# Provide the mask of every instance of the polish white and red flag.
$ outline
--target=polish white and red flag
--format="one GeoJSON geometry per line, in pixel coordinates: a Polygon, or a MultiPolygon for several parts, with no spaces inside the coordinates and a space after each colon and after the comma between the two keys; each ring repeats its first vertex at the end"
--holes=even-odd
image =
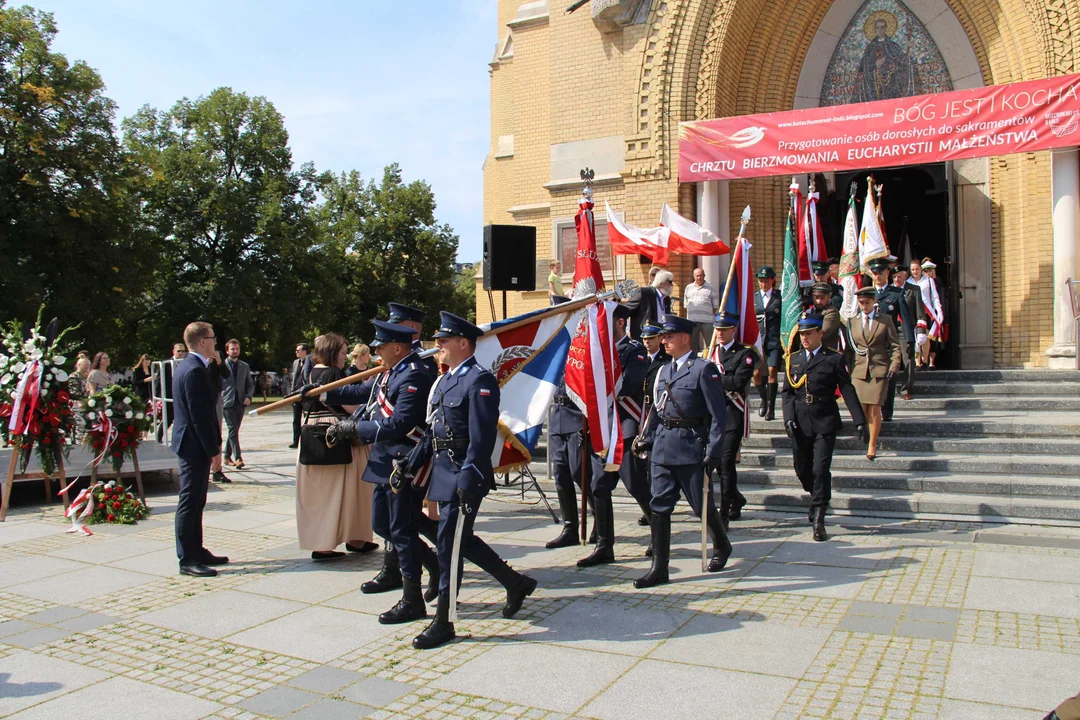
{"type": "Polygon", "coordinates": [[[620,220],[605,200],[605,208],[608,221],[608,237],[614,254],[623,255],[639,254],[648,257],[653,264],[666,266],[668,262],[668,229],[663,227],[649,228],[640,228],[626,224],[620,220]]]}
{"type": "Polygon", "coordinates": [[[807,258],[812,271],[812,262],[828,262],[828,254],[817,207],[820,195],[811,185],[811,191],[807,194],[805,211],[802,224],[802,232],[799,243],[805,245],[807,258]]]}
{"type": "Polygon", "coordinates": [[[665,203],[662,208],[661,217],[661,225],[668,230],[667,251],[689,255],[702,256],[714,256],[728,254],[730,250],[729,246],[714,234],[696,223],[678,214],[665,203]]]}
{"type": "Polygon", "coordinates": [[[797,269],[799,283],[801,287],[812,285],[814,281],[811,271],[810,261],[807,239],[807,208],[803,203],[801,190],[795,177],[793,177],[789,189],[795,221],[796,233],[797,269]]]}

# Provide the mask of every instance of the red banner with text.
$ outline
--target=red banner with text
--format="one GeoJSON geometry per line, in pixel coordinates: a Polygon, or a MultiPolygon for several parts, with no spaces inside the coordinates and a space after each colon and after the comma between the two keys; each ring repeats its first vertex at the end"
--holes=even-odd
{"type": "Polygon", "coordinates": [[[915,164],[1043,150],[1080,144],[1080,74],[898,99],[681,123],[679,130],[680,182],[735,179],[915,164]]]}

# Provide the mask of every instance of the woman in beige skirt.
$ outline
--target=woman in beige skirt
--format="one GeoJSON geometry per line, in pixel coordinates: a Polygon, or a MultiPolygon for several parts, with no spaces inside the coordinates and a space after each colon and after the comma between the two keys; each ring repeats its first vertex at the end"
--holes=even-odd
{"type": "Polygon", "coordinates": [[[882,407],[885,402],[890,378],[900,369],[901,356],[897,330],[890,316],[876,311],[876,295],[874,287],[866,287],[856,291],[860,312],[848,320],[849,331],[854,347],[855,359],[851,374],[852,380],[868,423],[870,438],[866,456],[869,461],[876,458],[877,444],[882,425],[882,407]]]}
{"type": "MultiPolygon", "coordinates": [[[[297,528],[300,548],[312,551],[311,556],[316,562],[344,557],[346,553],[335,551],[344,542],[348,551],[369,552],[379,547],[372,542],[372,485],[360,479],[367,464],[368,447],[352,446],[352,463],[344,465],[303,465],[297,462],[296,499],[297,528]]],[[[344,377],[344,365],[347,355],[347,344],[340,335],[329,333],[315,339],[310,383],[322,385],[344,377]]],[[[304,424],[335,423],[356,409],[350,406],[325,406],[316,399],[303,400],[305,414],[304,424]]]]}

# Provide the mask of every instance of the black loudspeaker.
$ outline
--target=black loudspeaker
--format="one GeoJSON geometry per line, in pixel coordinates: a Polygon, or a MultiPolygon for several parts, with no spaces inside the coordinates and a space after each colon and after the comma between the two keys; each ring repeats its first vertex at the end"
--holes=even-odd
{"type": "Polygon", "coordinates": [[[484,227],[483,242],[483,286],[484,290],[521,291],[534,291],[536,287],[536,228],[532,226],[508,225],[489,225],[484,227]]]}

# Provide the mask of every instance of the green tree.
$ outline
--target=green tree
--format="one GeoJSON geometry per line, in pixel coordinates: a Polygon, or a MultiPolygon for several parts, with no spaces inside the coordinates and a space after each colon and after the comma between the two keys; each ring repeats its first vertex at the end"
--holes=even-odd
{"type": "Polygon", "coordinates": [[[343,294],[321,298],[328,312],[320,316],[318,326],[321,331],[338,331],[351,338],[368,339],[372,333],[371,319],[386,317],[386,304],[391,301],[407,303],[426,311],[425,336],[437,327],[439,310],[447,310],[464,316],[471,309],[465,296],[457,290],[454,263],[459,240],[448,225],[436,223],[434,215],[436,205],[431,187],[422,180],[404,184],[399,166],[394,164],[385,168],[381,183],[364,182],[357,172],[324,176],[321,190],[324,200],[315,213],[316,221],[338,268],[336,284],[343,294]]]}
{"type": "Polygon", "coordinates": [[[116,104],[104,95],[104,84],[97,73],[82,62],[71,63],[61,54],[49,51],[57,30],[53,16],[27,7],[9,8],[0,0],[0,258],[0,319],[31,320],[43,302],[46,316],[59,316],[64,324],[83,324],[73,338],[91,349],[115,350],[126,345],[133,328],[132,307],[139,302],[154,253],[145,251],[137,232],[137,208],[128,189],[128,170],[113,125],[116,104]]]}
{"type": "Polygon", "coordinates": [[[325,273],[326,256],[310,213],[316,198],[317,176],[310,163],[295,170],[282,117],[268,100],[221,88],[196,100],[182,99],[166,112],[146,107],[124,122],[125,144],[140,172],[135,186],[146,224],[159,249],[160,258],[140,321],[140,335],[153,346],[166,347],[179,338],[185,324],[197,318],[213,323],[221,348],[228,337],[238,336],[256,367],[282,365],[297,341],[304,340],[320,295],[335,293],[325,273]]]}

